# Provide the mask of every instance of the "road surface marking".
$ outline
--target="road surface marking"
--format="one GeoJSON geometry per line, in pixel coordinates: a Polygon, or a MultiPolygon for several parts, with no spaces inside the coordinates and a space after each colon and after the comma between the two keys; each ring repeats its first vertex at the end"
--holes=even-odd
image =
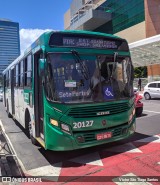
{"type": "Polygon", "coordinates": [[[47,180],[48,178],[47,177],[51,177],[53,179],[51,180],[58,181],[59,176],[61,172],[62,162],[58,163],[56,163],[52,166],[53,165],[49,165],[41,167],[26,171],[27,175],[36,176],[46,177],[47,180]]]}
{"type": "Polygon", "coordinates": [[[156,135],[152,136],[142,139],[134,141],[135,142],[140,142],[153,143],[160,143],[160,136],[159,135],[156,135]]]}
{"type": "Polygon", "coordinates": [[[115,152],[120,153],[118,152],[122,153],[126,152],[133,153],[142,153],[142,151],[136,147],[131,143],[126,143],[126,144],[115,146],[104,150],[107,151],[115,152]]]}
{"type": "Polygon", "coordinates": [[[123,175],[119,177],[112,179],[113,182],[118,185],[152,185],[152,184],[148,182],[142,182],[146,180],[147,181],[147,178],[145,178],[143,179],[139,177],[132,173],[128,173],[128,174],[123,175]]]}
{"type": "Polygon", "coordinates": [[[98,152],[94,152],[94,153],[89,154],[74,158],[70,160],[68,161],[70,161],[82,164],[88,164],[92,165],[103,166],[103,164],[100,157],[98,152]]]}
{"type": "Polygon", "coordinates": [[[160,114],[160,112],[151,111],[147,110],[143,110],[143,112],[149,112],[153,113],[160,114]]]}

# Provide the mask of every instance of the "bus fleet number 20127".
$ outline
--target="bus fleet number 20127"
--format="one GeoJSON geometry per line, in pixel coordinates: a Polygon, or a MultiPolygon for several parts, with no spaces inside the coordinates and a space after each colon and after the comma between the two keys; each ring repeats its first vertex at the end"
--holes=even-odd
{"type": "Polygon", "coordinates": [[[77,129],[78,128],[91,127],[93,125],[94,121],[93,120],[89,120],[89,121],[78,122],[74,122],[73,125],[74,125],[73,128],[77,129]]]}

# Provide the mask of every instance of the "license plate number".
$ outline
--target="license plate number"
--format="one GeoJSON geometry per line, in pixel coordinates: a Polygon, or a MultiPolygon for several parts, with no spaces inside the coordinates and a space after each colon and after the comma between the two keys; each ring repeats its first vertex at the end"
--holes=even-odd
{"type": "Polygon", "coordinates": [[[112,136],[112,132],[104,132],[106,133],[101,133],[96,135],[97,140],[101,140],[111,138],[112,136]]]}

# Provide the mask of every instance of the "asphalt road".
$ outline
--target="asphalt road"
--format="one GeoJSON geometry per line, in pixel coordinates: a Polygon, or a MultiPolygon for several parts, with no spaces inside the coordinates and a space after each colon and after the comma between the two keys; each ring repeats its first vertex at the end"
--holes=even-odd
{"type": "Polygon", "coordinates": [[[63,152],[45,151],[43,148],[32,145],[30,141],[25,134],[23,129],[17,122],[13,120],[8,118],[3,106],[0,102],[0,120],[2,120],[3,125],[8,136],[18,157],[21,162],[22,167],[25,171],[26,174],[33,175],[41,175],[45,176],[52,175],[56,176],[55,182],[60,175],[67,175],[68,171],[64,171],[69,168],[72,169],[76,168],[77,172],[81,175],[92,169],[92,168],[83,169],[85,165],[89,165],[93,166],[104,167],[105,162],[104,161],[109,159],[110,161],[114,160],[115,156],[116,156],[113,150],[117,150],[116,147],[122,146],[119,150],[120,153],[135,151],[135,153],[140,153],[140,148],[146,146],[138,145],[132,145],[138,140],[145,140],[145,138],[151,138],[152,141],[154,141],[155,135],[160,135],[160,99],[153,100],[142,100],[144,104],[144,110],[142,116],[137,118],[137,123],[136,132],[134,136],[126,140],[94,147],[88,149],[84,149],[73,151],[63,152]],[[111,151],[107,153],[104,151],[111,151]]]}

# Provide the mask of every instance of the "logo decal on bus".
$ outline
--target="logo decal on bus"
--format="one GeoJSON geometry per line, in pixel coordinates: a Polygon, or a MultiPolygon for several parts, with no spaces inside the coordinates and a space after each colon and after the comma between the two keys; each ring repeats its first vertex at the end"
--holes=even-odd
{"type": "Polygon", "coordinates": [[[113,90],[111,86],[105,86],[107,87],[103,87],[104,97],[106,100],[110,99],[114,99],[114,95],[113,90]]]}
{"type": "Polygon", "coordinates": [[[29,94],[28,93],[24,93],[24,99],[27,103],[29,100],[29,94]]]}
{"type": "Polygon", "coordinates": [[[107,115],[111,113],[108,111],[104,111],[106,112],[98,112],[97,115],[107,115]]]}

